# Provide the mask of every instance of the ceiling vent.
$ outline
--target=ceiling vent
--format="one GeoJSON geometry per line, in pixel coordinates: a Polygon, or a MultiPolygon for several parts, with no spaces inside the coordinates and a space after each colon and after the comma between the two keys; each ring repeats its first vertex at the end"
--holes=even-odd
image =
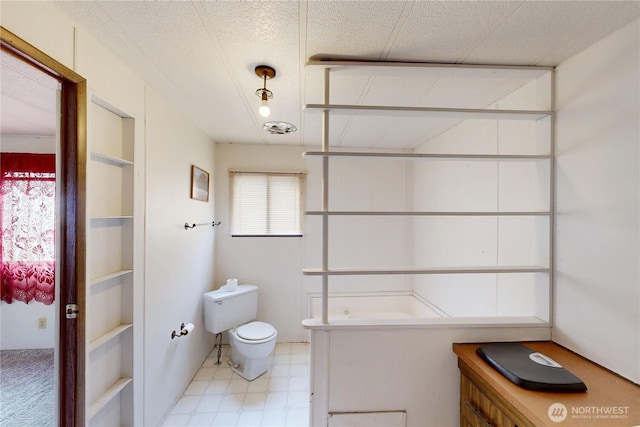
{"type": "Polygon", "coordinates": [[[286,134],[295,132],[297,129],[293,124],[285,122],[279,121],[270,121],[263,124],[263,129],[272,134],[286,134]]]}

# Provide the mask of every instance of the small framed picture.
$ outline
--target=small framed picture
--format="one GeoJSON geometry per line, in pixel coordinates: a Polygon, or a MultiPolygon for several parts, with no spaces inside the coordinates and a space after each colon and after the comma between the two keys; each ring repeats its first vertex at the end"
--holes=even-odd
{"type": "Polygon", "coordinates": [[[208,202],[209,198],[209,173],[206,171],[192,164],[191,173],[191,198],[202,201],[208,202]]]}

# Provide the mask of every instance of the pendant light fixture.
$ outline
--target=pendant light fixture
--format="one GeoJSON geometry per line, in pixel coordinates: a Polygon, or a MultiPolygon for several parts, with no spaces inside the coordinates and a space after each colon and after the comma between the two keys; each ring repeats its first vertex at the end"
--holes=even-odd
{"type": "Polygon", "coordinates": [[[259,114],[264,117],[268,117],[270,114],[270,109],[268,105],[268,100],[273,98],[273,93],[266,88],[266,80],[275,77],[276,73],[275,69],[269,66],[265,65],[260,65],[255,68],[255,72],[257,76],[263,79],[263,88],[256,89],[256,94],[261,100],[261,105],[259,109],[259,114]]]}

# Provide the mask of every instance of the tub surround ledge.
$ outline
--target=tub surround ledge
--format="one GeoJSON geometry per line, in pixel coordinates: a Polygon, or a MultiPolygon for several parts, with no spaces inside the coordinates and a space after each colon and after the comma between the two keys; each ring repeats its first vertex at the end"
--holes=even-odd
{"type": "Polygon", "coordinates": [[[551,330],[551,324],[545,321],[535,317],[460,317],[450,318],[394,319],[341,319],[331,320],[327,323],[323,323],[321,319],[306,319],[302,321],[302,325],[305,329],[316,330],[357,329],[414,329],[437,328],[490,328],[494,327],[501,328],[537,328],[551,330]]]}

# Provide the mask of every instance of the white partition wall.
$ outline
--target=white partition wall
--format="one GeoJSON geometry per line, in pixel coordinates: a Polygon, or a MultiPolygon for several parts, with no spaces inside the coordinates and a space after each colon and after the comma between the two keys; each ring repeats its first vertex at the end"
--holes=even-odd
{"type": "Polygon", "coordinates": [[[640,384],[640,113],[640,19],[634,22],[558,66],[557,177],[557,247],[554,340],[559,343],[640,384]]]}
{"type": "Polygon", "coordinates": [[[323,426],[330,423],[331,414],[381,411],[406,414],[406,426],[454,425],[459,421],[457,371],[450,343],[467,341],[542,340],[550,338],[553,243],[553,69],[540,68],[451,66],[430,64],[330,63],[311,63],[323,70],[325,92],[320,103],[307,105],[309,124],[314,119],[322,122],[323,142],[321,150],[306,153],[309,162],[322,171],[321,200],[309,201],[308,222],[318,228],[316,239],[321,247],[318,265],[303,270],[304,275],[322,278],[322,317],[302,322],[311,332],[311,426],[323,426]],[[409,290],[443,317],[398,319],[378,318],[354,319],[329,317],[330,294],[371,291],[381,294],[409,290]],[[400,88],[393,96],[375,94],[377,82],[392,78],[400,88]],[[463,106],[455,103],[460,99],[473,100],[463,106]],[[340,145],[358,147],[348,151],[340,145]],[[374,162],[376,167],[361,167],[374,162]]]}

